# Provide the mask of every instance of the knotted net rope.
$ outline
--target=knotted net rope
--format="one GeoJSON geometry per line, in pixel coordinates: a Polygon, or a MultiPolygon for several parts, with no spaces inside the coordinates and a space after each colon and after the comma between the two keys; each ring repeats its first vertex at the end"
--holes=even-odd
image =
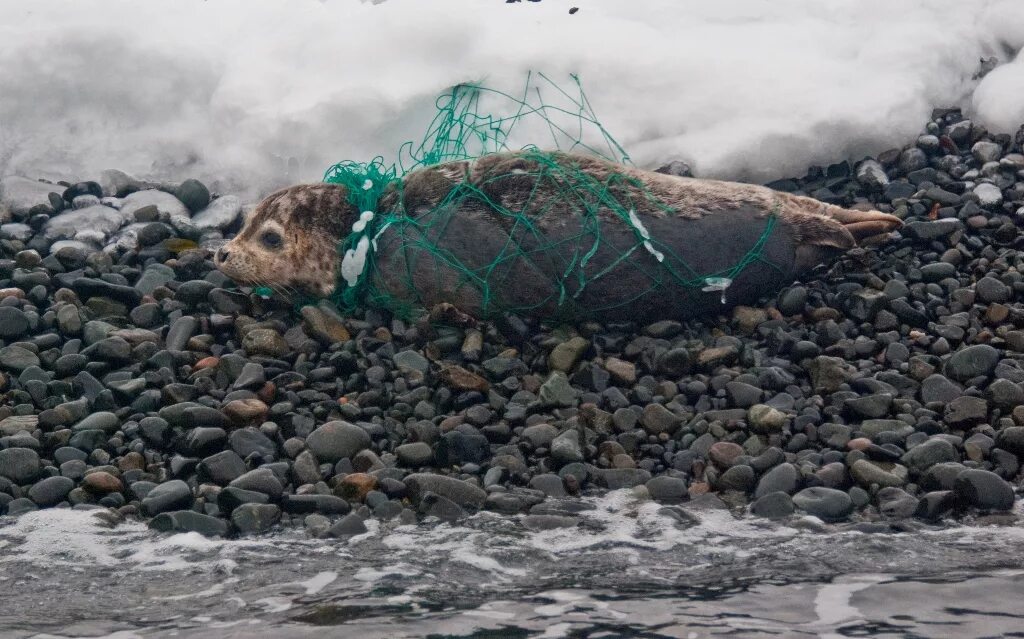
{"type": "MultiPolygon", "coordinates": [[[[347,187],[351,203],[361,212],[350,233],[338,243],[341,265],[334,301],[343,311],[370,304],[408,317],[423,309],[413,281],[413,270],[424,259],[435,273],[458,273],[455,288],[473,287],[485,316],[508,312],[528,314],[539,308],[572,309],[573,316],[629,304],[667,282],[687,288],[721,292],[724,304],[726,289],[745,268],[763,259],[764,247],[776,223],[776,214],[768,215],[762,235],[734,266],[711,273],[698,273],[667,244],[652,236],[636,212],[640,206],[672,214],[673,209],[649,192],[641,180],[624,172],[613,172],[599,178],[581,169],[566,152],[589,154],[621,165],[632,166],[629,156],[599,122],[577,76],[571,76],[571,94],[542,74],[529,74],[522,93],[514,95],[478,84],[460,84],[436,99],[437,112],[422,140],[401,145],[396,163],[388,164],[381,156],[365,163],[345,161],[328,168],[323,181],[347,187]],[[498,175],[481,184],[458,183],[428,211],[408,215],[403,204],[403,178],[413,171],[453,161],[475,160],[489,154],[515,151],[523,161],[514,178],[522,179],[525,172],[539,191],[558,193],[556,198],[528,198],[511,208],[489,194],[488,184],[514,176],[498,175]],[[470,205],[488,210],[499,217],[507,239],[488,264],[470,263],[438,241],[460,221],[458,212],[470,205]],[[580,309],[576,302],[589,285],[602,278],[615,276],[623,266],[641,272],[646,286],[637,287],[630,299],[611,300],[605,307],[580,309]],[[401,297],[376,285],[377,241],[385,233],[389,234],[389,251],[403,250],[408,271],[401,297]],[[540,286],[545,290],[528,303],[510,303],[498,293],[511,284],[507,280],[521,276],[521,264],[544,264],[535,273],[545,273],[545,283],[531,282],[534,291],[540,286]],[[544,217],[568,209],[578,216],[578,233],[553,238],[541,228],[544,217]],[[536,143],[514,149],[509,137],[525,123],[550,135],[543,151],[536,143]],[[606,229],[611,220],[631,230],[628,243],[613,239],[606,229]],[[397,190],[397,205],[378,211],[382,196],[391,189],[397,190]],[[598,264],[592,261],[600,248],[612,248],[613,260],[598,264]],[[506,107],[496,114],[481,105],[485,100],[506,107]],[[634,258],[643,250],[655,260],[634,258]],[[553,94],[556,100],[546,101],[544,93],[553,94]]],[[[452,282],[437,280],[436,286],[450,286],[452,282]]]]}

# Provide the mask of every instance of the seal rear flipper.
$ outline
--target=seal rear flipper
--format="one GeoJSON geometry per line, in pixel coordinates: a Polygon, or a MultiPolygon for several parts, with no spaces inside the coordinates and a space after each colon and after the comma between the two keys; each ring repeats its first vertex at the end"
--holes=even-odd
{"type": "Polygon", "coordinates": [[[886,234],[902,226],[902,222],[898,217],[875,210],[863,211],[832,206],[825,211],[829,216],[843,225],[855,239],[859,243],[867,238],[886,234]]]}

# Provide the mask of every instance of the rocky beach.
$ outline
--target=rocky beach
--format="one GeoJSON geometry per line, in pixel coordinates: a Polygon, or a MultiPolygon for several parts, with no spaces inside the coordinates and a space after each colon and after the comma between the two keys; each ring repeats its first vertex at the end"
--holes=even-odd
{"type": "Polygon", "coordinates": [[[535,530],[581,526],[580,500],[623,488],[683,522],[711,508],[738,518],[772,518],[822,530],[913,531],[957,522],[1017,526],[1024,451],[1024,238],[1024,135],[993,135],[955,110],[937,110],[916,141],[873,158],[812,168],[803,178],[772,182],[773,187],[856,208],[874,208],[900,216],[906,225],[885,243],[858,248],[759,304],[700,321],[547,326],[514,315],[483,324],[440,309],[420,320],[405,321],[371,309],[344,317],[326,304],[296,308],[287,299],[240,290],[212,266],[212,252],[236,231],[252,203],[212,193],[200,182],[148,183],[112,169],[87,182],[51,183],[9,175],[0,182],[0,513],[15,518],[46,507],[94,510],[108,522],[140,521],[159,531],[233,537],[296,528],[313,537],[349,537],[366,533],[368,522],[458,522],[480,510],[521,518],[535,530]]]}

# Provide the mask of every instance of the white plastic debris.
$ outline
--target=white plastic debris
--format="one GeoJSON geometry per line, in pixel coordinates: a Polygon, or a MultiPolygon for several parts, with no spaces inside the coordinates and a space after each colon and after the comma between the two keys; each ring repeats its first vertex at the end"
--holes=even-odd
{"type": "Polygon", "coordinates": [[[703,292],[710,292],[721,291],[721,303],[726,304],[726,291],[733,281],[732,279],[724,277],[708,277],[704,279],[705,285],[702,289],[703,292]]]}
{"type": "Polygon", "coordinates": [[[365,267],[367,254],[370,246],[370,240],[366,235],[359,239],[355,249],[347,249],[341,263],[341,272],[342,276],[350,287],[356,284],[365,267]]]}
{"type": "Polygon", "coordinates": [[[649,232],[638,217],[633,209],[629,209],[629,218],[631,223],[644,239],[643,247],[661,263],[664,259],[664,254],[654,248],[650,240],[651,238],[649,232]]]}
{"type": "Polygon", "coordinates": [[[369,190],[373,187],[373,183],[371,179],[366,179],[363,184],[362,187],[363,190],[369,190]]]}
{"type": "Polygon", "coordinates": [[[374,217],[374,213],[371,211],[363,211],[360,215],[359,219],[353,224],[352,228],[353,232],[360,233],[365,229],[367,225],[374,217]]]}

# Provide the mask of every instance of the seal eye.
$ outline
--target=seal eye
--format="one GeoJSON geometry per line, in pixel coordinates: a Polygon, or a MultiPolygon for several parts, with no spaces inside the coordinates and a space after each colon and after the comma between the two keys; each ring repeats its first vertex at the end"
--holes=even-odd
{"type": "Polygon", "coordinates": [[[281,235],[275,231],[266,231],[260,236],[260,240],[264,246],[270,249],[279,249],[283,244],[283,239],[281,235]]]}

